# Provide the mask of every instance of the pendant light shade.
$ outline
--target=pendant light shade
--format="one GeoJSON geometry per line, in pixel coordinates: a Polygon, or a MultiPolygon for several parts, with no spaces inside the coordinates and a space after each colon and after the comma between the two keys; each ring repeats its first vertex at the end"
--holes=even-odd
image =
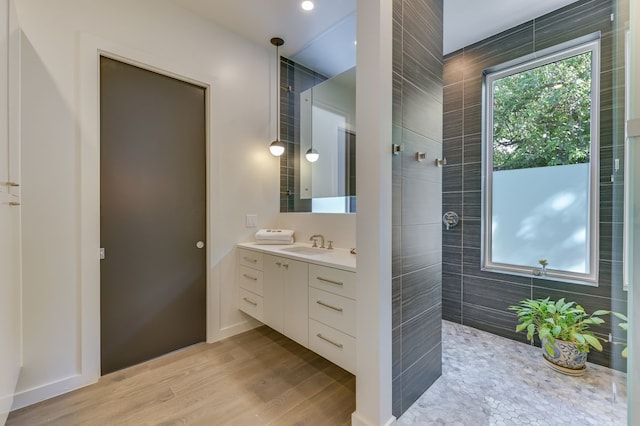
{"type": "Polygon", "coordinates": [[[273,37],[270,41],[272,45],[276,46],[276,88],[277,92],[276,97],[276,139],[270,144],[269,149],[272,155],[279,157],[285,152],[285,144],[279,139],[280,135],[280,64],[279,47],[284,44],[284,39],[277,37],[273,37]]]}
{"type": "Polygon", "coordinates": [[[314,148],[309,148],[306,152],[305,156],[307,160],[308,161],[312,163],[317,161],[319,158],[319,152],[314,148]]]}
{"type": "Polygon", "coordinates": [[[276,139],[270,144],[269,149],[272,155],[279,157],[280,156],[284,153],[285,149],[284,143],[282,142],[278,139],[276,139]]]}

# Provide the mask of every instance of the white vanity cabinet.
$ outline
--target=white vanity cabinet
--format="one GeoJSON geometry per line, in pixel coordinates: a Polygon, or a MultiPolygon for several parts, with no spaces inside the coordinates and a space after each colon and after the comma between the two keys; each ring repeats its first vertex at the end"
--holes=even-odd
{"type": "Polygon", "coordinates": [[[310,349],[345,369],[353,373],[355,372],[356,322],[355,273],[317,265],[310,265],[309,272],[309,345],[310,349]]]}
{"type": "MultiPolygon", "coordinates": [[[[279,256],[277,247],[257,247],[253,249],[246,249],[248,243],[238,248],[238,277],[239,309],[272,328],[343,368],[355,374],[356,326],[356,292],[355,272],[327,266],[328,262],[321,264],[314,263],[314,259],[295,260],[290,256],[279,256]]],[[[350,270],[356,267],[344,265],[350,270]]]]}
{"type": "Polygon", "coordinates": [[[237,279],[238,287],[238,308],[263,323],[263,310],[264,306],[263,289],[263,254],[261,253],[248,250],[238,249],[238,275],[237,279]]]}
{"type": "Polygon", "coordinates": [[[308,346],[308,310],[307,306],[308,290],[307,278],[308,274],[308,263],[264,254],[264,323],[304,346],[308,346]]]}

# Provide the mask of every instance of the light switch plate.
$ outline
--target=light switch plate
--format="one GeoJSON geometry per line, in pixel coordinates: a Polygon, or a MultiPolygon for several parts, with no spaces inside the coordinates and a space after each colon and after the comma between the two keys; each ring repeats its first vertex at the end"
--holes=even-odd
{"type": "Polygon", "coordinates": [[[249,228],[256,228],[257,226],[257,215],[253,214],[247,214],[246,217],[246,227],[249,228]]]}
{"type": "Polygon", "coordinates": [[[627,121],[627,133],[629,137],[636,137],[640,136],[640,118],[634,118],[636,119],[631,119],[627,121]]]}

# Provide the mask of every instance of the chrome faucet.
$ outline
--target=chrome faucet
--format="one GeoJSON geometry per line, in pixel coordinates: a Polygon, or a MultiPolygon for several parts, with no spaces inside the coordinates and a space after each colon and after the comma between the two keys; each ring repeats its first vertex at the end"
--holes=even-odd
{"type": "Polygon", "coordinates": [[[311,247],[318,247],[317,243],[316,238],[320,238],[321,239],[321,243],[320,248],[325,248],[325,243],[324,236],[320,234],[315,234],[310,237],[310,242],[312,239],[313,243],[313,246],[311,247]]]}

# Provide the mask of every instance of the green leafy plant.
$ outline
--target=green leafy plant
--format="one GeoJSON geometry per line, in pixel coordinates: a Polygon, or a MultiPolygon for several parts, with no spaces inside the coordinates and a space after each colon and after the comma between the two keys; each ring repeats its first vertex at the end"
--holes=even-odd
{"type": "MultiPolygon", "coordinates": [[[[616,312],[612,312],[612,315],[616,316],[618,318],[624,322],[619,323],[618,326],[623,329],[623,330],[628,331],[628,318],[624,315],[616,312]]],[[[627,358],[628,354],[628,348],[626,344],[625,344],[624,348],[622,351],[621,356],[625,358],[627,358]]]]}
{"type": "Polygon", "coordinates": [[[556,339],[574,343],[580,352],[588,352],[591,347],[599,351],[603,349],[600,341],[606,341],[589,330],[590,326],[601,324],[605,322],[601,317],[612,312],[604,310],[598,310],[589,315],[583,307],[573,302],[566,302],[564,298],[554,301],[547,299],[529,299],[521,301],[519,305],[510,306],[509,309],[517,312],[519,322],[516,328],[517,332],[527,331],[527,338],[531,340],[536,333],[541,341],[545,341],[545,350],[549,355],[554,356],[554,344],[556,339]]]}

